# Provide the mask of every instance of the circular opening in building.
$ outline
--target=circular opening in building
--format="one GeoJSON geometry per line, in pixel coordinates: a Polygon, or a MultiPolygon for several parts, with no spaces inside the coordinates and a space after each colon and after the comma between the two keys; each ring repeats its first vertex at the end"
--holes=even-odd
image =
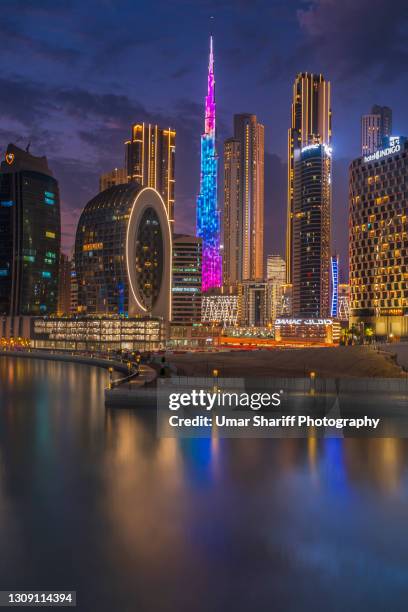
{"type": "Polygon", "coordinates": [[[156,212],[152,207],[148,207],[143,213],[137,228],[135,251],[136,282],[138,294],[143,307],[149,310],[154,306],[159,296],[161,287],[163,271],[164,255],[163,238],[159,218],[156,212]]]}

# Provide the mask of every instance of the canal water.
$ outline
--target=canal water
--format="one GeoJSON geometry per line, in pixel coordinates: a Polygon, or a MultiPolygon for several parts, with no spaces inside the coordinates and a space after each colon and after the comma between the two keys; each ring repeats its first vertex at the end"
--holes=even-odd
{"type": "Polygon", "coordinates": [[[85,612],[284,611],[407,611],[408,594],[408,442],[400,439],[255,439],[191,440],[157,439],[152,413],[104,409],[103,390],[108,381],[105,371],[87,366],[0,357],[0,590],[77,590],[78,609],[85,612]]]}

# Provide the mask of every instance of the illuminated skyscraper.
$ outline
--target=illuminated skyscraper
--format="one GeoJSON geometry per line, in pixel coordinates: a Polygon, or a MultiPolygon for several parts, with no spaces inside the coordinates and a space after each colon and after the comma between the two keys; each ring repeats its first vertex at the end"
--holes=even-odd
{"type": "Polygon", "coordinates": [[[201,139],[201,163],[200,192],[197,198],[196,232],[198,237],[202,238],[202,290],[206,291],[212,288],[222,286],[222,263],[220,251],[220,217],[217,199],[217,174],[218,162],[215,145],[215,122],[216,114],[214,69],[213,40],[211,36],[208,75],[208,90],[205,102],[205,129],[201,139]]]}
{"type": "Polygon", "coordinates": [[[374,153],[378,150],[382,148],[384,138],[392,135],[392,111],[389,107],[374,105],[371,110],[371,113],[362,116],[361,121],[361,155],[366,156],[374,153]]]}
{"type": "Polygon", "coordinates": [[[167,320],[171,319],[172,234],[164,201],[158,192],[151,188],[143,188],[134,181],[127,184],[114,186],[100,193],[87,203],[79,219],[75,243],[75,270],[78,293],[77,313],[89,315],[158,316],[167,320]]]}
{"type": "Polygon", "coordinates": [[[389,145],[368,156],[363,156],[352,161],[349,170],[349,271],[350,293],[350,325],[369,327],[373,329],[375,335],[384,339],[392,337],[408,339],[408,222],[407,218],[408,198],[406,183],[408,172],[408,139],[395,136],[390,139],[389,145]]]}
{"type": "Polygon", "coordinates": [[[339,260],[338,255],[333,255],[331,258],[331,309],[330,316],[334,318],[338,318],[339,311],[338,307],[339,303],[339,276],[338,278],[339,260]]]}
{"type": "Polygon", "coordinates": [[[291,284],[293,273],[293,226],[294,204],[295,158],[295,151],[311,144],[323,144],[330,145],[332,137],[331,120],[331,89],[330,82],[325,80],[322,74],[298,73],[293,86],[293,97],[291,111],[291,126],[288,133],[288,191],[287,214],[286,258],[287,274],[287,282],[291,284]]]}
{"type": "Polygon", "coordinates": [[[59,265],[61,234],[59,190],[57,182],[48,166],[46,157],[37,157],[10,143],[0,167],[0,314],[6,316],[55,314],[57,310],[59,265]]]}
{"type": "Polygon", "coordinates": [[[240,142],[234,138],[230,138],[224,142],[224,239],[223,262],[223,273],[224,285],[235,285],[242,280],[242,230],[240,202],[240,177],[241,169],[240,142]]]}
{"type": "Polygon", "coordinates": [[[164,200],[172,229],[174,224],[175,176],[175,147],[176,131],[170,128],[163,129],[156,125],[141,123],[133,124],[131,139],[125,142],[126,150],[126,164],[127,180],[137,182],[144,187],[151,187],[157,190],[164,200]]]}
{"type": "Polygon", "coordinates": [[[194,236],[179,234],[175,234],[173,238],[173,263],[172,286],[172,323],[176,324],[189,325],[197,324],[201,322],[201,291],[202,281],[201,277],[202,271],[202,243],[201,239],[194,236]]]}
{"type": "Polygon", "coordinates": [[[295,151],[295,160],[294,169],[295,173],[294,192],[293,233],[293,311],[294,316],[317,318],[329,316],[330,310],[329,298],[330,294],[331,210],[331,148],[324,144],[314,144],[295,151]]]}
{"type": "Polygon", "coordinates": [[[264,126],[258,122],[255,115],[247,114],[239,114],[234,116],[234,138],[226,140],[224,147],[224,283],[232,285],[243,280],[263,279],[263,238],[264,216],[264,126]]]}
{"type": "Polygon", "coordinates": [[[286,276],[286,264],[283,258],[280,255],[272,254],[267,256],[267,277],[270,305],[270,319],[273,321],[283,313],[284,301],[284,288],[286,276]]]}

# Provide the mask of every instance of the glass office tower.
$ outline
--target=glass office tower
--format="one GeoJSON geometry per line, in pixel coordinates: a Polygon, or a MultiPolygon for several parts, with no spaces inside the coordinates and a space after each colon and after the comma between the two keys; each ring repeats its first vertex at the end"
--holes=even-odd
{"type": "Polygon", "coordinates": [[[7,147],[5,158],[0,167],[0,314],[8,316],[52,314],[57,311],[61,230],[60,225],[60,206],[58,184],[48,166],[46,157],[36,157],[12,144],[7,147]]]}
{"type": "Polygon", "coordinates": [[[295,157],[294,209],[293,222],[293,315],[298,316],[316,318],[329,316],[331,234],[331,149],[326,145],[320,144],[306,146],[295,157]]]}

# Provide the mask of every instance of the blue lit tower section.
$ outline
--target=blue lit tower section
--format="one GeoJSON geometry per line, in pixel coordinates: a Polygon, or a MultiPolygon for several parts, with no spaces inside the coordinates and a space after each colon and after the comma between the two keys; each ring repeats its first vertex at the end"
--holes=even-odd
{"type": "Polygon", "coordinates": [[[208,76],[208,91],[205,101],[205,130],[201,138],[201,165],[200,192],[197,198],[196,235],[202,239],[202,290],[205,291],[222,285],[222,264],[220,250],[220,215],[217,202],[217,174],[218,162],[215,145],[215,114],[216,110],[215,99],[213,40],[211,36],[208,76]]]}
{"type": "Polygon", "coordinates": [[[331,309],[331,317],[336,318],[338,317],[338,274],[339,260],[338,255],[331,256],[331,282],[332,286],[331,309]]]}

